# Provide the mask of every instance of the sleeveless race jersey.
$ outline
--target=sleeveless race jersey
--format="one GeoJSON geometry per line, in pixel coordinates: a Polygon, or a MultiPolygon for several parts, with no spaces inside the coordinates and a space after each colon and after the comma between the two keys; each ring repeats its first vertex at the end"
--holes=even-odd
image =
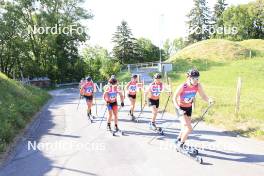
{"type": "Polygon", "coordinates": [[[136,95],[137,87],[137,81],[130,81],[128,87],[128,94],[132,95],[136,95]]]}
{"type": "Polygon", "coordinates": [[[117,86],[110,86],[106,88],[106,93],[104,98],[107,102],[114,103],[112,102],[117,102],[117,95],[119,92],[119,90],[117,86]]]}
{"type": "Polygon", "coordinates": [[[154,83],[151,83],[149,88],[150,90],[151,95],[150,96],[149,98],[156,100],[160,98],[159,97],[162,91],[163,91],[163,87],[162,83],[158,83],[152,82],[154,83]]]}
{"type": "Polygon", "coordinates": [[[82,89],[84,95],[87,96],[92,96],[94,91],[94,86],[93,82],[88,82],[85,84],[84,85],[82,89]]]}
{"type": "Polygon", "coordinates": [[[193,100],[195,97],[198,90],[198,84],[194,86],[189,86],[186,82],[183,86],[183,90],[180,95],[180,106],[183,107],[191,107],[193,102],[193,100]]]}

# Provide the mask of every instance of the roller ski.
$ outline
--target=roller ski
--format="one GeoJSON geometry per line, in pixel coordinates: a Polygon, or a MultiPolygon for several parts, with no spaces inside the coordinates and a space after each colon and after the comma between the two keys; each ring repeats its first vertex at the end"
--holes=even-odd
{"type": "MultiPolygon", "coordinates": [[[[187,151],[191,154],[194,155],[198,155],[199,153],[200,152],[196,149],[194,148],[196,147],[189,146],[185,144],[183,145],[183,149],[187,151]]],[[[181,142],[180,142],[178,138],[175,142],[176,145],[180,145],[181,142]]]]}
{"type": "Polygon", "coordinates": [[[201,156],[198,156],[198,150],[192,148],[191,150],[190,147],[187,146],[186,148],[184,144],[180,142],[176,142],[176,148],[177,152],[178,152],[194,160],[200,164],[203,164],[203,160],[201,156]]]}
{"type": "Polygon", "coordinates": [[[136,119],[136,118],[132,112],[131,111],[130,109],[129,114],[131,118],[131,121],[135,121],[136,119]]]}
{"type": "Polygon", "coordinates": [[[116,130],[112,131],[113,136],[123,136],[123,132],[116,126],[115,125],[115,129],[116,130]]]}
{"type": "Polygon", "coordinates": [[[111,133],[111,136],[113,134],[112,127],[111,129],[111,124],[107,124],[107,131],[111,133]]]}
{"type": "Polygon", "coordinates": [[[157,127],[155,123],[151,122],[149,124],[149,128],[157,133],[161,135],[164,135],[164,132],[162,128],[161,127],[157,127]]]}
{"type": "Polygon", "coordinates": [[[91,114],[91,110],[90,112],[87,112],[88,119],[89,119],[92,124],[94,122],[92,121],[96,118],[91,114]]]}

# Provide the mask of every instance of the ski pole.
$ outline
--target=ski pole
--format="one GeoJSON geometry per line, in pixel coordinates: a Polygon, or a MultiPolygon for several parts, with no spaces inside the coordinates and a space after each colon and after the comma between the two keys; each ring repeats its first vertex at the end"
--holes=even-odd
{"type": "Polygon", "coordinates": [[[143,108],[143,92],[145,91],[141,91],[145,89],[143,89],[144,87],[144,79],[142,80],[141,79],[138,81],[142,81],[140,91],[141,93],[141,103],[140,108],[141,106],[141,112],[143,108]]]}
{"type": "Polygon", "coordinates": [[[142,114],[144,109],[146,105],[146,103],[143,104],[143,100],[144,86],[144,78],[142,81],[141,94],[141,111],[137,117],[136,120],[137,124],[139,122],[139,118],[141,114],[142,114]]]}
{"type": "Polygon", "coordinates": [[[203,113],[200,117],[200,118],[193,127],[193,129],[203,120],[205,116],[208,111],[212,106],[214,104],[210,104],[203,113]]]}
{"type": "Polygon", "coordinates": [[[78,110],[80,103],[80,101],[82,97],[82,95],[80,95],[79,100],[77,107],[77,111],[78,110]]]}
{"type": "Polygon", "coordinates": [[[141,90],[141,97],[140,95],[141,99],[140,104],[141,110],[142,112],[143,106],[143,101],[142,88],[141,90]]]}
{"type": "Polygon", "coordinates": [[[171,90],[172,92],[171,87],[171,80],[168,76],[167,79],[166,78],[167,82],[168,86],[169,84],[170,90],[170,94],[165,105],[165,107],[162,113],[161,119],[163,119],[164,114],[166,110],[168,103],[172,95],[172,94],[171,90]]]}
{"type": "Polygon", "coordinates": [[[146,103],[144,103],[144,104],[141,111],[137,117],[136,122],[138,123],[139,122],[139,118],[143,112],[144,109],[146,105],[146,103]]]}
{"type": "Polygon", "coordinates": [[[97,105],[96,98],[96,94],[94,100],[95,100],[96,112],[96,116],[98,117],[97,105]]]}
{"type": "Polygon", "coordinates": [[[107,110],[107,106],[101,119],[101,120],[99,128],[100,128],[105,115],[105,114],[107,110]]]}
{"type": "Polygon", "coordinates": [[[171,96],[172,95],[170,95],[167,100],[165,106],[165,107],[162,113],[161,119],[163,119],[164,114],[166,110],[169,100],[171,96]]]}

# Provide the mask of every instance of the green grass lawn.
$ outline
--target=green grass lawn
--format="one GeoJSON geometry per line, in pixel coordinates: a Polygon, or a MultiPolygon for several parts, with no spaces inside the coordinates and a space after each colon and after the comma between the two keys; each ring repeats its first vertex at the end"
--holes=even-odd
{"type": "Polygon", "coordinates": [[[47,101],[51,97],[47,92],[35,87],[29,86],[25,86],[15,81],[8,78],[0,72],[0,152],[3,152],[7,146],[11,143],[14,138],[26,125],[30,121],[32,117],[47,101]]]}
{"type": "MultiPolygon", "coordinates": [[[[223,127],[229,130],[239,132],[243,135],[248,136],[255,136],[264,140],[264,100],[264,58],[255,58],[253,59],[241,60],[233,62],[227,62],[211,67],[206,70],[201,71],[201,78],[200,80],[204,87],[207,94],[215,99],[216,102],[206,119],[206,122],[215,124],[223,127]],[[237,81],[238,77],[242,77],[242,86],[240,107],[240,111],[238,115],[235,114],[235,105],[237,81]]],[[[172,78],[173,86],[173,91],[179,85],[185,81],[186,77],[184,72],[179,71],[168,74],[172,78]]],[[[198,117],[207,104],[202,101],[198,95],[196,103],[196,108],[194,112],[194,117],[198,117]]],[[[172,103],[167,110],[174,113],[174,109],[172,103]]],[[[173,63],[181,68],[182,61],[177,62],[173,63]]],[[[189,65],[197,66],[190,61],[189,65]]],[[[163,95],[163,99],[166,99],[167,95],[163,95]]],[[[164,105],[166,101],[162,101],[162,105],[164,105]]],[[[184,69],[185,64],[182,66],[184,69]]],[[[197,67],[199,67],[198,63],[197,67]]]]}
{"type": "Polygon", "coordinates": [[[244,47],[252,51],[252,55],[253,57],[257,56],[260,57],[264,57],[264,40],[258,39],[250,39],[252,40],[247,40],[239,42],[237,43],[244,47]]]}
{"type": "MultiPolygon", "coordinates": [[[[206,40],[189,46],[184,49],[167,61],[173,62],[173,72],[169,73],[169,75],[172,79],[174,91],[180,83],[185,82],[186,76],[186,72],[189,68],[196,67],[201,71],[201,81],[208,95],[214,98],[216,102],[206,119],[206,122],[218,125],[228,130],[238,132],[243,135],[248,136],[253,136],[264,140],[264,89],[264,40],[249,40],[238,42],[234,42],[223,40],[206,40]],[[240,112],[235,115],[235,103],[238,76],[242,78],[242,86],[240,108],[240,112]],[[248,51],[252,51],[252,58],[249,58],[248,51]]],[[[198,97],[196,103],[196,108],[194,112],[194,117],[198,117],[207,105],[198,97]]],[[[170,106],[169,111],[174,113],[174,108],[170,106]]]]}

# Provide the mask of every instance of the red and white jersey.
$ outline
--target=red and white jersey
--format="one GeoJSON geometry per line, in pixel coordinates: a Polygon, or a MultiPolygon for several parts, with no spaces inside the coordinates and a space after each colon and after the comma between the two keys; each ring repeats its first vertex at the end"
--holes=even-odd
{"type": "Polygon", "coordinates": [[[117,93],[118,95],[121,91],[119,87],[120,86],[114,85],[107,85],[106,89],[105,87],[104,100],[107,102],[111,102],[109,103],[117,102],[117,93]]]}
{"type": "Polygon", "coordinates": [[[199,88],[199,84],[198,84],[194,86],[190,86],[186,83],[184,83],[182,88],[183,90],[180,94],[180,106],[183,107],[191,107],[193,102],[194,97],[195,99],[196,93],[197,93],[199,88]]]}
{"type": "Polygon", "coordinates": [[[137,83],[138,85],[137,81],[130,81],[128,84],[128,94],[132,95],[136,95],[138,86],[137,83]]]}
{"type": "Polygon", "coordinates": [[[86,83],[82,86],[81,91],[82,95],[87,96],[92,96],[96,89],[95,84],[92,82],[88,82],[86,83]]]}
{"type": "Polygon", "coordinates": [[[155,100],[159,99],[160,95],[163,90],[163,85],[160,81],[160,83],[152,82],[149,86],[150,96],[148,97],[155,100]]]}

